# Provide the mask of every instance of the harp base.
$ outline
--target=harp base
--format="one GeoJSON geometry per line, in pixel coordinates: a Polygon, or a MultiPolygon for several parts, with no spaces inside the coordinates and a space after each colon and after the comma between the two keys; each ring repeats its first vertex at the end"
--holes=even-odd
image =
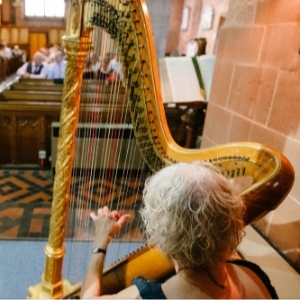
{"type": "Polygon", "coordinates": [[[77,285],[72,285],[68,280],[64,280],[58,285],[62,285],[62,288],[61,292],[58,292],[54,293],[55,288],[53,287],[52,286],[53,294],[51,295],[46,293],[42,291],[42,283],[40,283],[34,286],[29,286],[28,289],[28,294],[27,299],[60,299],[64,298],[64,295],[67,295],[72,293],[77,287],[77,285]]]}

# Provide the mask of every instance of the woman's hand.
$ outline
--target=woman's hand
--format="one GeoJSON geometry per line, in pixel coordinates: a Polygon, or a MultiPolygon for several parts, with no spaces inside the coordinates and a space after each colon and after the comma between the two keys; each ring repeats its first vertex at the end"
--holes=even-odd
{"type": "MultiPolygon", "coordinates": [[[[122,228],[123,224],[131,218],[131,214],[125,214],[121,216],[117,211],[110,211],[108,207],[106,206],[101,209],[99,209],[97,213],[93,212],[90,215],[95,225],[95,232],[94,247],[100,248],[106,250],[109,242],[119,231],[122,228]]],[[[103,279],[103,272],[105,256],[105,252],[100,252],[91,256],[86,273],[84,277],[83,283],[81,287],[81,299],[86,298],[90,299],[95,297],[99,297],[102,293],[103,279]]]]}
{"type": "Polygon", "coordinates": [[[108,244],[113,237],[118,233],[126,221],[127,222],[131,217],[131,214],[125,214],[121,216],[117,211],[110,211],[108,207],[104,206],[103,208],[98,210],[97,214],[94,212],[91,213],[90,216],[94,222],[95,226],[95,235],[94,246],[99,248],[106,249],[108,244]]]}

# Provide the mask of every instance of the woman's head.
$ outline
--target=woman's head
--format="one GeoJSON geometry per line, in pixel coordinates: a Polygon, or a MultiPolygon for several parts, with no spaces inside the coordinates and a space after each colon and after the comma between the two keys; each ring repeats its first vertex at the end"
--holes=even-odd
{"type": "Polygon", "coordinates": [[[234,191],[227,178],[223,176],[219,170],[211,164],[203,162],[194,162],[192,163],[180,163],[164,168],[146,181],[144,192],[144,198],[145,206],[141,213],[144,221],[148,243],[157,245],[165,255],[177,261],[180,267],[205,267],[211,269],[217,264],[228,259],[239,243],[243,234],[243,218],[244,208],[242,200],[234,191]]]}

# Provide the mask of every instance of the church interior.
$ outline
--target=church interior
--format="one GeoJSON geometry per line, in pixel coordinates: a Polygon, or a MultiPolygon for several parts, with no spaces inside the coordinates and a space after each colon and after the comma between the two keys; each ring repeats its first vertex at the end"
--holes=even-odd
{"type": "MultiPolygon", "coordinates": [[[[138,211],[142,204],[143,185],[154,160],[143,147],[148,141],[145,134],[133,138],[133,127],[144,128],[140,117],[132,126],[131,119],[143,110],[138,105],[131,115],[127,108],[127,97],[132,97],[137,104],[143,94],[147,102],[155,94],[160,103],[150,108],[163,115],[160,127],[151,127],[157,134],[153,140],[167,139],[171,152],[178,147],[185,156],[197,157],[194,153],[204,153],[204,159],[217,149],[226,161],[228,145],[254,143],[265,148],[266,154],[255,154],[254,168],[273,168],[274,163],[279,167],[270,175],[280,179],[274,182],[264,182],[265,188],[262,197],[266,199],[266,212],[245,226],[245,236],[237,251],[240,256],[255,262],[268,274],[280,298],[300,298],[300,165],[297,154],[300,150],[300,134],[298,116],[300,53],[299,35],[300,27],[300,0],[136,0],[128,2],[144,2],[147,6],[146,21],[150,20],[152,30],[140,46],[151,49],[149,57],[141,51],[140,65],[148,63],[154,75],[155,87],[137,87],[138,82],[148,82],[147,75],[138,76],[134,69],[124,74],[121,63],[131,65],[135,55],[129,45],[124,55],[109,35],[121,32],[118,23],[101,24],[97,17],[89,19],[88,11],[94,4],[102,12],[102,2],[118,2],[119,0],[100,1],[56,0],[0,0],[0,263],[0,299],[35,297],[42,275],[50,269],[62,269],[63,254],[52,260],[50,253],[56,244],[57,250],[69,253],[64,262],[63,276],[75,286],[81,281],[87,262],[84,257],[90,248],[90,225],[88,213],[99,206],[98,198],[100,194],[104,202],[133,213],[134,217],[126,232],[122,232],[111,249],[112,255],[106,260],[108,265],[143,246],[142,227],[138,211]],[[58,206],[60,182],[65,182],[61,194],[67,194],[71,184],[72,198],[68,209],[58,206]],[[65,230],[54,230],[56,217],[61,212],[64,223],[68,223],[65,230]],[[80,106],[80,116],[65,122],[75,111],[69,111],[70,103],[80,106]],[[86,143],[99,152],[92,163],[86,143]],[[111,158],[112,152],[122,166],[120,174],[111,158]],[[37,55],[44,60],[41,69],[37,71],[37,55]],[[113,111],[108,92],[116,97],[113,111]],[[157,128],[168,128],[166,135],[157,133],[157,128]],[[275,173],[285,169],[285,158],[289,169],[283,175],[275,173]],[[129,77],[134,83],[132,89],[125,86],[129,77]],[[123,141],[116,145],[115,135],[122,136],[123,141]],[[73,122],[77,123],[76,132],[69,129],[73,122]],[[74,259],[82,262],[73,266],[74,259]],[[273,148],[277,158],[272,158],[273,148]],[[93,125],[86,125],[90,119],[93,125]],[[93,24],[84,21],[93,20],[93,24]]],[[[233,167],[226,174],[232,177],[239,176],[240,169],[233,167]]],[[[68,282],[61,284],[65,290],[71,289],[68,282]]],[[[133,27],[142,23],[140,15],[133,27]]],[[[249,162],[241,153],[238,159],[249,162]]],[[[151,118],[152,110],[146,117],[151,118]]]]}

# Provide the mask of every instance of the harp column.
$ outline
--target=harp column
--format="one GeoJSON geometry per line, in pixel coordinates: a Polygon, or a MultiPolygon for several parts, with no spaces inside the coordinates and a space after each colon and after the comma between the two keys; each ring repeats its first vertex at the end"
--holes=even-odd
{"type": "Polygon", "coordinates": [[[92,28],[83,28],[84,10],[89,6],[89,1],[75,0],[67,0],[67,23],[66,34],[63,38],[63,44],[65,52],[66,62],[66,70],[64,82],[60,120],[60,131],[58,143],[55,179],[54,178],[53,196],[49,235],[48,242],[45,248],[46,259],[44,272],[42,276],[42,282],[34,286],[28,288],[28,299],[34,299],[38,298],[45,299],[57,299],[61,298],[66,294],[72,291],[73,287],[67,280],[62,280],[62,268],[65,251],[64,240],[67,221],[67,217],[70,195],[70,187],[75,144],[75,136],[78,120],[78,114],[80,102],[80,96],[84,66],[87,55],[91,48],[90,32],[92,28]]]}

